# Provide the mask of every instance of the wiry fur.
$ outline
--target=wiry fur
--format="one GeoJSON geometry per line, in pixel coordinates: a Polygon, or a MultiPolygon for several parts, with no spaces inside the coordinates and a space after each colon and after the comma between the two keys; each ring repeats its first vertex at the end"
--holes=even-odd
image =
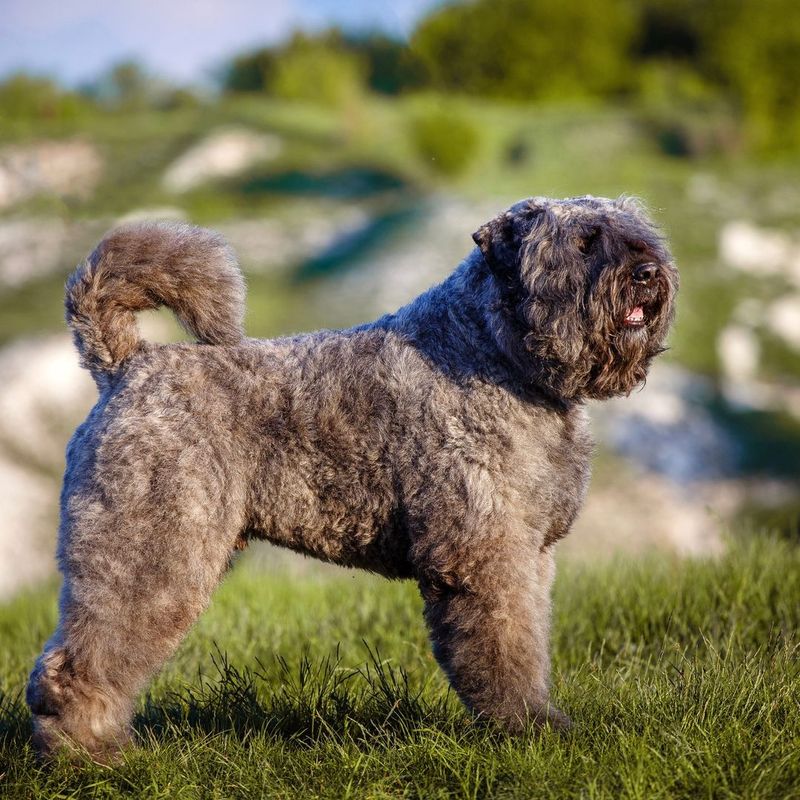
{"type": "Polygon", "coordinates": [[[209,230],[180,224],[145,224],[120,227],[105,238],[82,266],[69,277],[66,289],[66,316],[83,363],[99,382],[114,374],[121,363],[135,352],[140,343],[134,312],[166,306],[172,310],[184,328],[201,343],[232,346],[242,340],[245,292],[244,283],[233,252],[219,235],[209,230]]]}
{"type": "Polygon", "coordinates": [[[580,198],[568,201],[524,200],[474,235],[479,246],[448,279],[397,312],[361,327],[266,341],[241,337],[242,283],[227,248],[213,234],[184,226],[146,225],[113,232],[69,281],[67,311],[84,361],[98,380],[100,399],[68,445],[58,552],[63,582],[59,626],[33,671],[28,688],[37,748],[47,754],[63,742],[84,747],[96,758],[107,758],[126,742],[133,700],[206,606],[237,545],[258,537],[328,561],[419,581],[436,657],[469,710],[516,733],[530,723],[564,726],[569,720],[548,702],[548,631],[554,543],[568,532],[587,487],[591,445],[581,400],[629,392],[644,379],[649,361],[660,351],[672,316],[677,275],[663,243],[639,207],[631,202],[580,198]],[[138,340],[132,312],[161,303],[171,306],[202,343],[157,346],[138,340]],[[633,330],[622,321],[632,305],[646,306],[647,323],[633,330]],[[631,277],[641,263],[654,264],[655,279],[644,286],[631,277]]]}

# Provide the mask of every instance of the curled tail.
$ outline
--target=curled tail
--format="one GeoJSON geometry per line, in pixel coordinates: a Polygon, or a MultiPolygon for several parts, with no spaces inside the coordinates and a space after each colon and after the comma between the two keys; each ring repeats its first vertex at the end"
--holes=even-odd
{"type": "Polygon", "coordinates": [[[183,327],[201,343],[224,345],[237,344],[244,336],[243,324],[245,285],[234,254],[220,235],[208,230],[179,223],[138,223],[116,229],[107,235],[88,258],[70,276],[66,285],[66,317],[84,365],[99,384],[115,373],[123,361],[140,347],[141,341],[135,318],[135,312],[166,306],[171,309],[183,327]]]}

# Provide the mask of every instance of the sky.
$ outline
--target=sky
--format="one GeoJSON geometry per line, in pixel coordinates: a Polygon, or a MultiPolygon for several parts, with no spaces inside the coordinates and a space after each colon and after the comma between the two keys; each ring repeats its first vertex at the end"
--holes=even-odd
{"type": "Polygon", "coordinates": [[[55,77],[65,84],[76,85],[91,78],[118,61],[132,57],[163,76],[179,82],[203,82],[230,55],[254,46],[277,41],[296,28],[314,29],[336,24],[355,30],[377,29],[403,36],[409,32],[420,15],[441,0],[261,0],[58,0],[0,0],[0,77],[21,69],[55,77]]]}

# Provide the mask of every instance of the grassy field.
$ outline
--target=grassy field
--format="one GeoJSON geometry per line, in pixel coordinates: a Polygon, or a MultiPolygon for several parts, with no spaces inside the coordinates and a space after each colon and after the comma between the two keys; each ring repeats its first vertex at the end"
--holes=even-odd
{"type": "Polygon", "coordinates": [[[129,751],[120,767],[37,766],[28,743],[29,718],[21,700],[26,673],[55,619],[55,589],[21,597],[0,610],[0,795],[7,798],[52,797],[423,797],[611,797],[800,797],[800,546],[787,540],[758,536],[731,542],[727,555],[716,562],[686,562],[663,557],[643,562],[585,566],[563,563],[557,583],[554,628],[554,696],[577,724],[569,734],[512,739],[470,721],[448,689],[429,652],[415,587],[337,571],[293,573],[259,569],[246,560],[234,569],[209,610],[140,704],[135,724],[142,746],[129,751]]]}
{"type": "MultiPolygon", "coordinates": [[[[120,767],[38,767],[28,744],[29,717],[21,699],[28,670],[55,622],[55,587],[22,596],[0,609],[0,797],[521,797],[800,797],[800,549],[795,526],[793,537],[736,539],[720,562],[686,562],[655,555],[649,562],[585,566],[563,563],[556,588],[553,694],[577,724],[566,738],[548,734],[512,740],[468,720],[430,655],[415,587],[342,572],[261,570],[248,557],[234,570],[203,619],[140,704],[136,725],[142,746],[129,752],[120,767]]],[[[503,204],[524,195],[642,194],[670,238],[683,276],[679,315],[669,359],[714,381],[719,377],[717,337],[744,300],[771,301],[790,291],[781,278],[767,281],[729,269],[719,260],[718,235],[726,223],[740,218],[783,231],[796,229],[800,164],[795,155],[767,160],[728,152],[676,159],[662,151],[639,113],[626,108],[526,106],[420,95],[338,111],[237,97],[206,108],[109,114],[37,131],[37,137],[85,137],[96,145],[107,166],[96,192],[80,200],[38,196],[0,215],[0,221],[22,215],[102,228],[133,209],[176,205],[192,221],[213,226],[233,220],[315,218],[335,202],[361,209],[374,223],[416,202],[435,204],[448,196],[503,204]],[[175,197],[162,186],[163,172],[176,157],[215,130],[232,126],[279,136],[284,145],[279,157],[238,177],[210,182],[175,197]],[[444,178],[414,149],[408,122],[444,104],[446,111],[473,120],[479,130],[477,150],[462,173],[444,178]],[[335,194],[353,173],[373,177],[361,194],[335,194]]],[[[249,282],[247,331],[256,337],[362,321],[361,311],[313,301],[337,286],[338,274],[320,275],[301,263],[260,271],[244,260],[249,282]]],[[[795,418],[718,406],[710,408],[746,454],[748,473],[796,477],[800,428],[795,418]]],[[[52,272],[0,293],[0,346],[28,336],[63,330],[63,278],[84,252],[63,252],[52,272]]],[[[762,378],[798,381],[800,366],[795,354],[760,330],[762,378]]],[[[32,134],[25,127],[6,126],[0,143],[24,143],[32,134]]]]}

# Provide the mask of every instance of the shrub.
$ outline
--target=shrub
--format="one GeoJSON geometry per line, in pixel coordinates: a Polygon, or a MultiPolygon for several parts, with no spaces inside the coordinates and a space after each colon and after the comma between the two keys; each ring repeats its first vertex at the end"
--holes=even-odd
{"type": "Polygon", "coordinates": [[[322,40],[317,40],[298,35],[292,41],[288,47],[276,57],[273,73],[267,88],[276,96],[294,100],[305,100],[328,106],[340,106],[361,96],[365,89],[364,65],[357,56],[334,47],[322,40]]]}
{"type": "Polygon", "coordinates": [[[79,117],[85,110],[88,105],[87,101],[74,93],[63,90],[55,83],[49,79],[20,73],[16,73],[0,83],[0,119],[11,120],[70,120],[79,117]]]}
{"type": "Polygon", "coordinates": [[[719,89],[713,86],[688,67],[670,62],[652,62],[640,68],[637,88],[645,128],[664,154],[675,156],[699,157],[716,154],[733,154],[741,148],[743,138],[740,125],[719,89]]]}
{"type": "Polygon", "coordinates": [[[222,84],[224,91],[233,93],[242,92],[261,92],[267,89],[274,75],[276,59],[276,52],[270,48],[260,48],[254,51],[243,53],[233,58],[231,62],[222,71],[222,84]]]}
{"type": "Polygon", "coordinates": [[[411,137],[417,153],[435,171],[443,175],[451,177],[463,172],[477,150],[479,139],[476,127],[464,116],[450,110],[440,109],[419,113],[411,121],[411,137]]]}

